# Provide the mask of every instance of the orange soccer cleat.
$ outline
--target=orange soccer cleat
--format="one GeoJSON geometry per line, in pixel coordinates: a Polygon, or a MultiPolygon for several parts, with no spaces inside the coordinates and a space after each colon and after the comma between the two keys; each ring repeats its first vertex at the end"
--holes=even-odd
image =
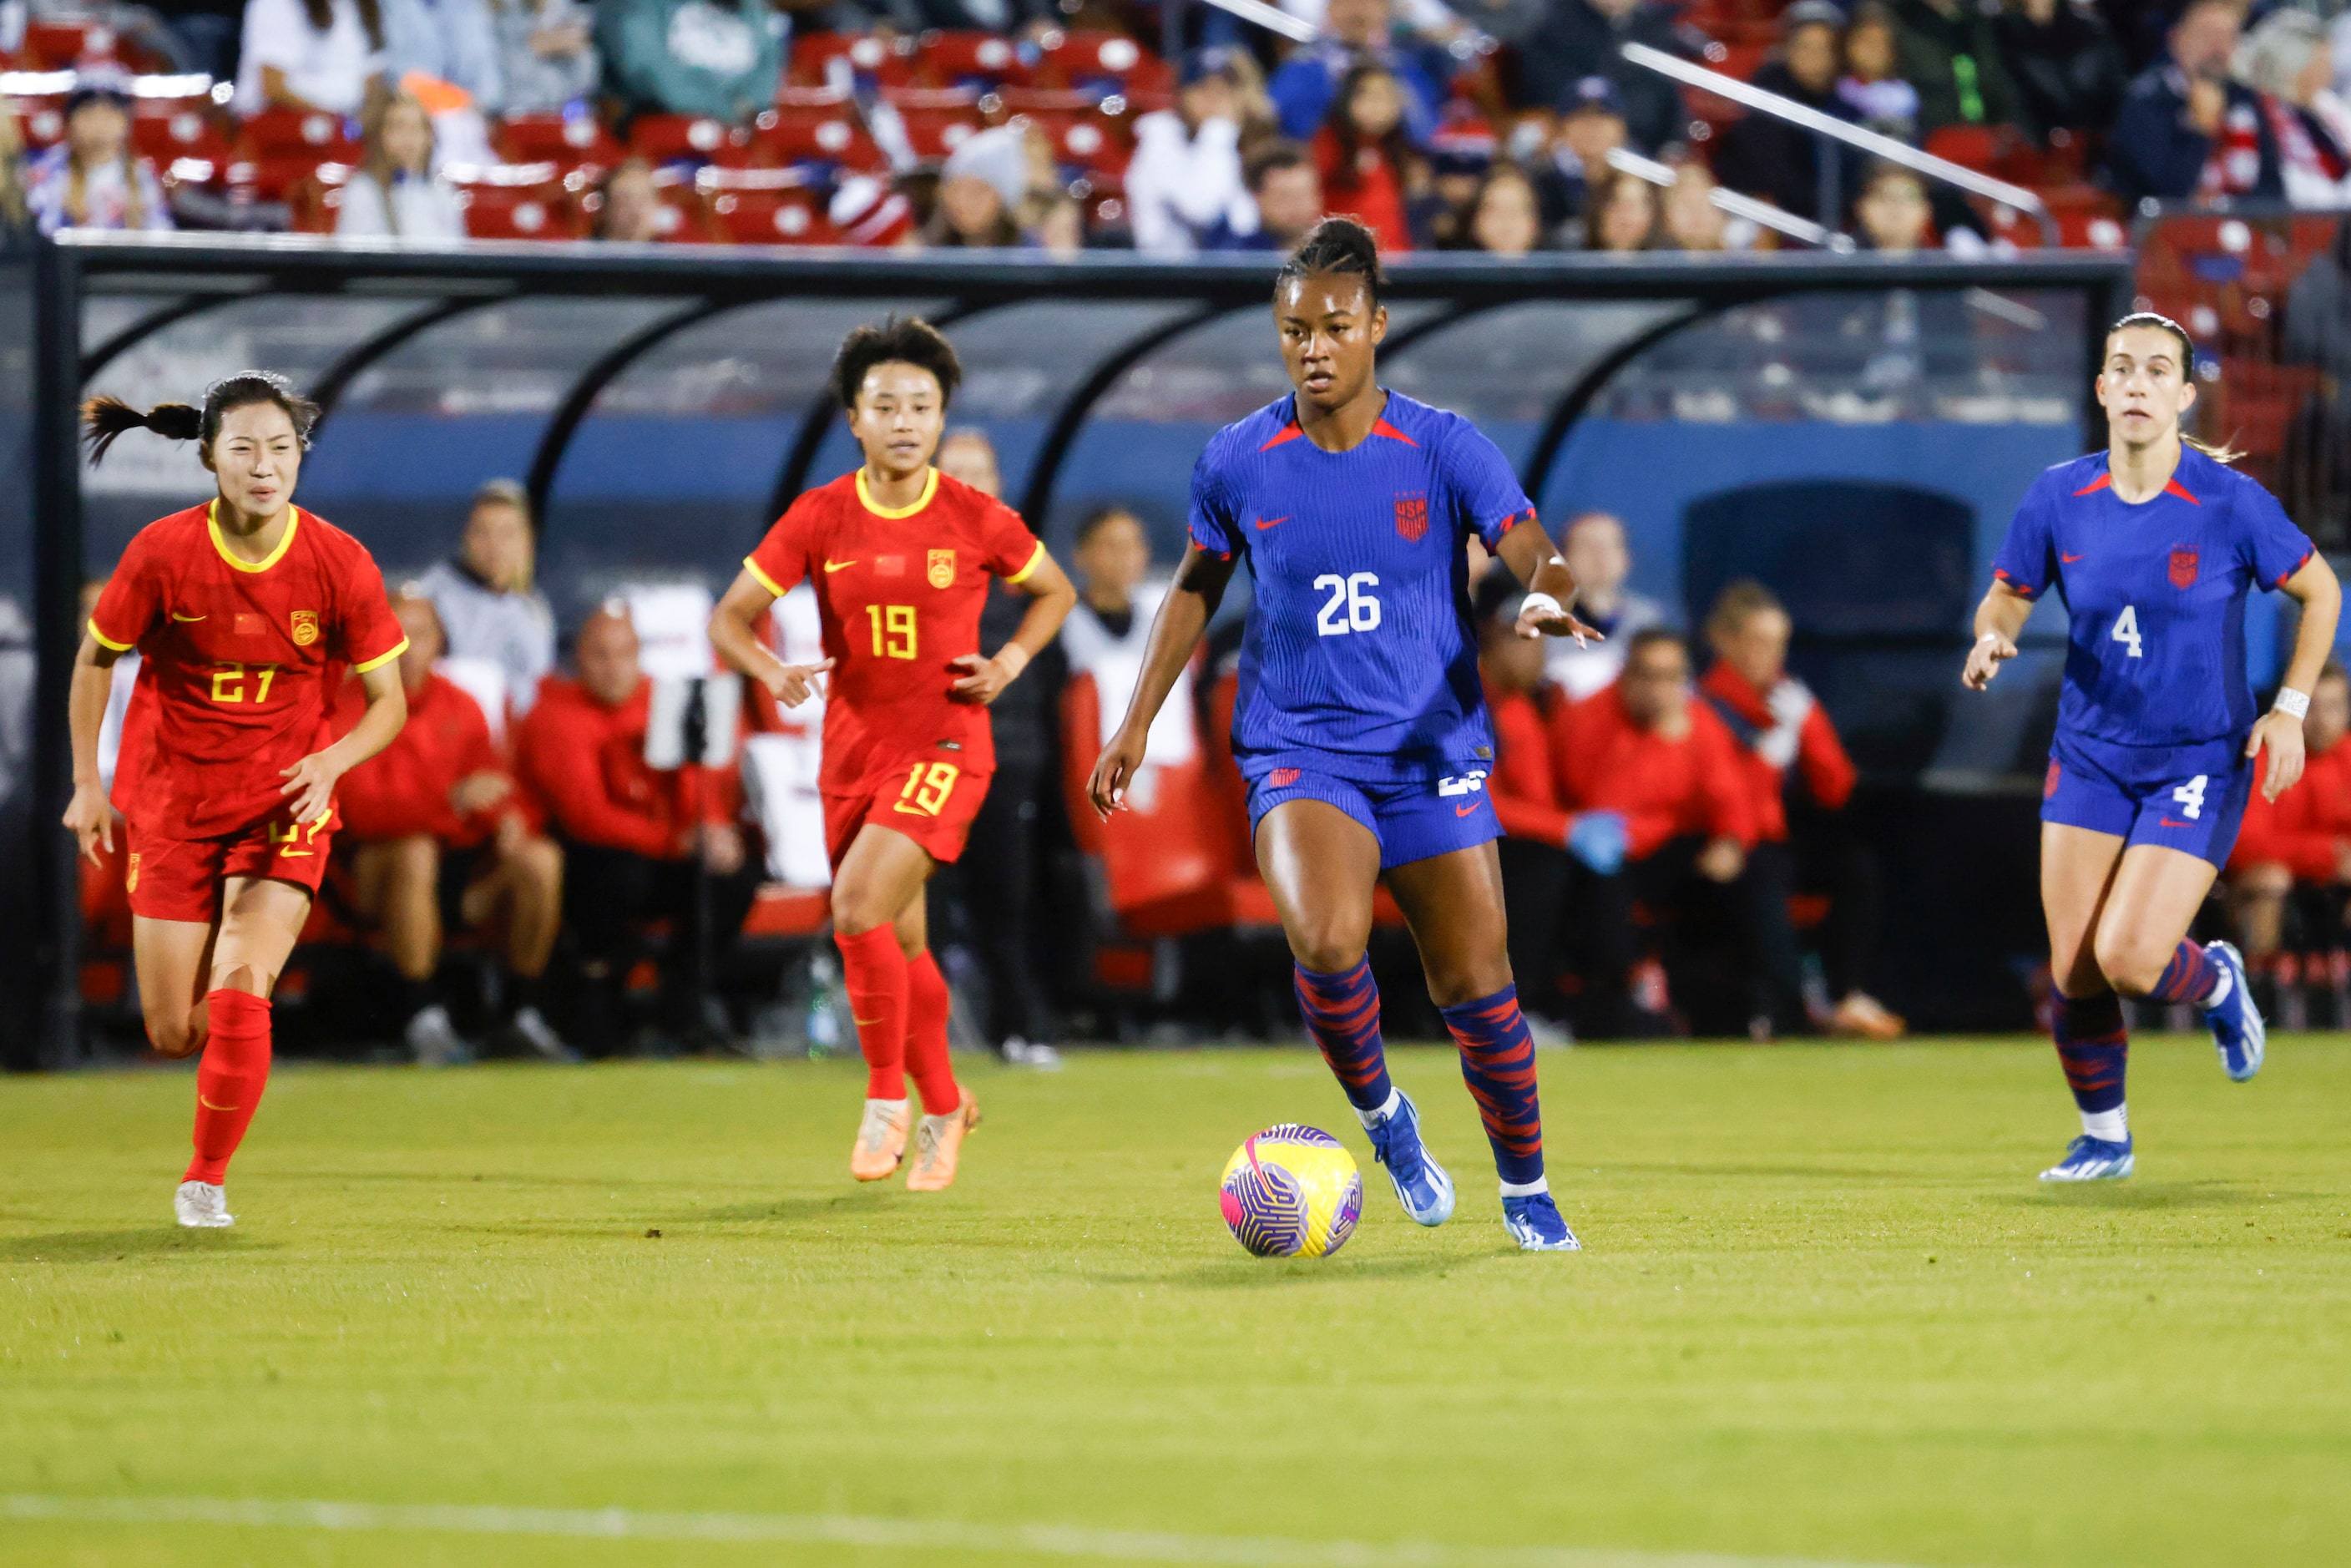
{"type": "Polygon", "coordinates": [[[962,1103],[956,1111],[945,1116],[923,1115],[917,1134],[915,1162],[906,1182],[909,1191],[941,1191],[951,1186],[956,1174],[960,1147],[967,1134],[979,1124],[980,1114],[977,1101],[968,1088],[962,1089],[962,1103]]]}
{"type": "Polygon", "coordinates": [[[907,1141],[908,1103],[904,1099],[892,1100],[867,1099],[852,1155],[851,1168],[852,1176],[862,1183],[884,1179],[893,1175],[903,1162],[907,1141]]]}

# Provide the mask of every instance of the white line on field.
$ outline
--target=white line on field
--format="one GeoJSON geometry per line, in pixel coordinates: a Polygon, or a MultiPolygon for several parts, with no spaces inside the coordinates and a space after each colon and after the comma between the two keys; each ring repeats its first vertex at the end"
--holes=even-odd
{"type": "Polygon", "coordinates": [[[0,1496],[0,1519],[120,1525],[200,1524],[359,1532],[414,1531],[481,1535],[755,1543],[826,1544],[878,1549],[983,1552],[1176,1564],[1232,1564],[1238,1568],[1869,1568],[1806,1559],[1577,1548],[1468,1548],[1432,1542],[1378,1543],[1203,1535],[1047,1525],[997,1526],[851,1516],[546,1509],[482,1506],[184,1498],[77,1498],[44,1495],[0,1496]]]}

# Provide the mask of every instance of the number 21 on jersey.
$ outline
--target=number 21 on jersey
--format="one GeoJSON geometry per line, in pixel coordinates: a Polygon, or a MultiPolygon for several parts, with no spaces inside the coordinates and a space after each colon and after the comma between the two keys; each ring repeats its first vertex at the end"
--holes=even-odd
{"type": "Polygon", "coordinates": [[[2137,621],[2135,606],[2126,605],[2110,632],[2111,640],[2126,645],[2126,657],[2142,658],[2142,636],[2137,621]]]}

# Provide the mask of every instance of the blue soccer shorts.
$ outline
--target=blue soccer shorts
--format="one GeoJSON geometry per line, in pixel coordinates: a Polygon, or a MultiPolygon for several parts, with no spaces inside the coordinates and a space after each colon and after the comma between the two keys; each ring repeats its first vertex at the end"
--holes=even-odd
{"type": "Polygon", "coordinates": [[[1268,766],[1249,782],[1248,804],[1252,839],[1262,818],[1277,806],[1296,800],[1315,800],[1334,806],[1368,829],[1380,843],[1382,870],[1489,842],[1503,833],[1486,787],[1489,764],[1464,764],[1457,773],[1433,775],[1401,783],[1361,783],[1299,766],[1268,766]]]}
{"type": "Polygon", "coordinates": [[[2245,735],[2189,746],[2132,746],[2069,735],[2060,730],[2053,746],[2043,794],[2042,820],[2124,837],[2127,845],[2156,844],[2201,857],[2219,868],[2224,866],[2235,843],[2254,781],[2256,763],[2244,758],[2245,735]]]}

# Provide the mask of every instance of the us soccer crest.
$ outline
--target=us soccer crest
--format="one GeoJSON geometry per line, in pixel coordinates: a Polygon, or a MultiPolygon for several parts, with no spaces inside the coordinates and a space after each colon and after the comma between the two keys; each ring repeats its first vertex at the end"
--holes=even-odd
{"type": "Polygon", "coordinates": [[[934,589],[945,590],[952,586],[956,578],[956,551],[952,549],[933,549],[928,551],[927,580],[934,589]]]}
{"type": "Polygon", "coordinates": [[[2187,590],[2197,581],[2199,566],[2199,550],[2176,548],[2169,554],[2168,573],[2170,581],[2177,589],[2187,590]]]}
{"type": "Polygon", "coordinates": [[[315,643],[319,636],[318,612],[314,611],[298,611],[291,612],[291,639],[297,646],[307,647],[315,643]]]}
{"type": "Polygon", "coordinates": [[[1395,525],[1397,532],[1406,542],[1417,542],[1425,537],[1428,528],[1427,507],[1425,495],[1399,495],[1395,501],[1395,525]]]}

